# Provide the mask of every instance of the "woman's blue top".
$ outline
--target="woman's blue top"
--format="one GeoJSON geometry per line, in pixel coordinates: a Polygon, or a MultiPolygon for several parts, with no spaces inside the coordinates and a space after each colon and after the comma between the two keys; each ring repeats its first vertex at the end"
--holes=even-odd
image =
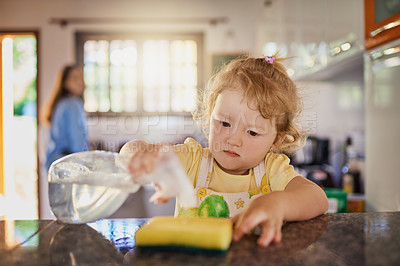
{"type": "Polygon", "coordinates": [[[87,131],[86,114],[83,107],[83,102],[81,98],[77,97],[68,97],[59,101],[54,110],[51,121],[50,136],[46,153],[46,170],[48,170],[52,162],[68,154],[78,152],[89,150],[89,147],[87,137],[87,131]]]}

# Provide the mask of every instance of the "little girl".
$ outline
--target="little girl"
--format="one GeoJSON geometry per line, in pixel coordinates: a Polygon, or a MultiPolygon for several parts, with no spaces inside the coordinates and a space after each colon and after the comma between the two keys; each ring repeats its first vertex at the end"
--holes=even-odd
{"type": "MultiPolygon", "coordinates": [[[[281,238],[281,228],[284,221],[296,221],[310,219],[324,213],[328,208],[328,201],[324,192],[315,184],[299,175],[289,163],[289,159],[286,155],[302,145],[304,140],[293,120],[299,115],[300,107],[297,88],[286,72],[279,59],[272,57],[237,59],[225,66],[209,83],[203,103],[194,115],[195,120],[205,120],[204,127],[208,130],[209,148],[205,148],[189,137],[182,145],[168,146],[174,149],[194,186],[198,199],[198,206],[189,210],[181,209],[178,201],[175,215],[189,215],[194,213],[200,216],[231,217],[235,226],[233,238],[237,242],[243,235],[259,225],[263,229],[257,244],[267,246],[272,242],[279,242],[281,238]]],[[[149,143],[142,141],[130,141],[122,147],[121,154],[133,156],[128,167],[131,173],[139,177],[143,171],[151,172],[157,155],[167,145],[149,143]]],[[[168,199],[160,199],[160,203],[168,199]]]]}

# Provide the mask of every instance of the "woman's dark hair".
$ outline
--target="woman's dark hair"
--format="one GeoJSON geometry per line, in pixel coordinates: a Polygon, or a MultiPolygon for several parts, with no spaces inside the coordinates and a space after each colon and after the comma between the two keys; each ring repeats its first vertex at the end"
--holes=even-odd
{"type": "Polygon", "coordinates": [[[58,74],[54,88],[50,97],[44,108],[43,112],[42,113],[42,121],[47,124],[51,123],[52,114],[55,107],[61,99],[65,98],[71,95],[69,91],[65,86],[65,82],[68,77],[73,69],[81,69],[81,66],[77,65],[67,65],[62,68],[58,74]]]}

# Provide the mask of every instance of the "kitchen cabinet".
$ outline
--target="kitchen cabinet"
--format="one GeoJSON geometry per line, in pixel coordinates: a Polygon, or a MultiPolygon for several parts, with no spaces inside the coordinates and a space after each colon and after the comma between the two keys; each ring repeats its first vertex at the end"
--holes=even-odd
{"type": "Polygon", "coordinates": [[[400,1],[396,0],[364,0],[364,4],[365,32],[365,45],[366,49],[370,49],[393,40],[400,38],[400,1]]]}

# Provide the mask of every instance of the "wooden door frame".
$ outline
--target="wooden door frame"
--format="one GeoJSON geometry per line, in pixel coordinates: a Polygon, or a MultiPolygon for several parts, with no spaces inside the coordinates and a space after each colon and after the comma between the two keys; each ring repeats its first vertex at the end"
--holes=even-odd
{"type": "MultiPolygon", "coordinates": [[[[8,35],[13,36],[22,35],[33,35],[36,39],[36,55],[37,59],[36,66],[37,71],[36,76],[36,103],[37,117],[39,117],[40,95],[40,83],[39,78],[40,68],[39,70],[40,62],[40,35],[38,29],[9,29],[5,30],[0,28],[0,36],[8,35]]],[[[2,64],[0,59],[0,156],[0,194],[5,194],[4,181],[4,150],[3,119],[3,93],[2,64]]],[[[41,206],[40,197],[41,190],[40,183],[40,179],[41,175],[40,170],[40,163],[38,153],[36,154],[37,164],[37,175],[38,179],[37,182],[38,208],[37,212],[40,219],[40,204],[41,206]]],[[[37,138],[37,147],[39,147],[39,138],[38,125],[36,132],[37,138]]],[[[0,58],[2,58],[2,38],[1,37],[0,42],[0,58]]]]}
{"type": "Polygon", "coordinates": [[[3,143],[4,139],[3,132],[3,80],[2,73],[3,69],[2,58],[2,50],[3,48],[2,43],[2,39],[0,39],[0,90],[0,194],[4,196],[5,192],[4,183],[4,147],[3,143]]]}

